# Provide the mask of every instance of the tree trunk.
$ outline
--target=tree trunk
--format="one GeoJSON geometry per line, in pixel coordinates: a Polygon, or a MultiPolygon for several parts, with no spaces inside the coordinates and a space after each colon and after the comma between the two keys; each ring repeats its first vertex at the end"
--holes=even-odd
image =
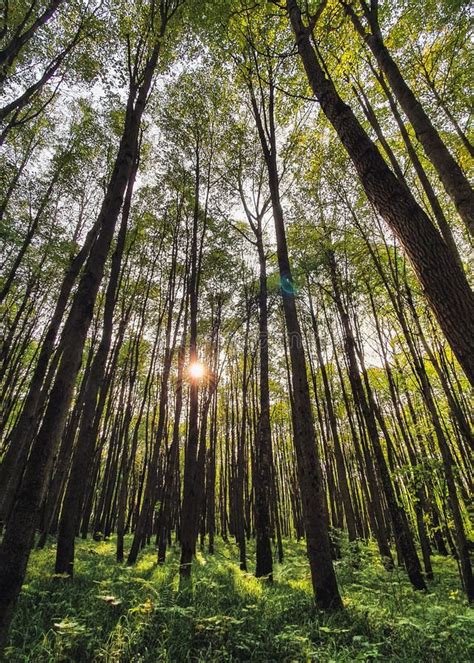
{"type": "Polygon", "coordinates": [[[328,251],[328,264],[335,302],[342,324],[344,335],[344,343],[347,356],[349,371],[349,377],[355,401],[360,408],[366,424],[374,455],[377,464],[395,535],[401,550],[410,580],[414,588],[418,590],[426,589],[413,539],[408,526],[408,521],[402,506],[398,503],[379,437],[373,408],[366,396],[358,369],[355,347],[355,342],[349,322],[349,317],[342,301],[333,252],[328,251]]]}
{"type": "Polygon", "coordinates": [[[8,70],[12,65],[23,47],[34,35],[41,26],[48,22],[60,6],[66,0],[51,0],[42,13],[36,18],[28,29],[22,31],[30,17],[30,13],[36,3],[31,3],[30,8],[25,15],[16,30],[10,41],[0,52],[0,82],[4,81],[7,75],[8,70]]]}
{"type": "Polygon", "coordinates": [[[326,404],[334,448],[338,481],[345,513],[349,541],[355,540],[357,535],[354,512],[351,499],[343,453],[335,414],[333,406],[333,401],[326,369],[324,362],[316,317],[310,292],[308,286],[308,294],[310,305],[310,311],[320,371],[323,383],[326,404]]]}
{"type": "Polygon", "coordinates": [[[268,577],[271,581],[273,571],[272,552],[270,538],[270,516],[269,505],[272,492],[272,447],[270,417],[269,370],[268,335],[268,314],[266,261],[261,232],[257,238],[259,259],[259,293],[258,297],[259,307],[260,387],[260,407],[257,431],[255,458],[255,475],[254,479],[255,497],[256,553],[256,577],[268,577]]]}
{"type": "Polygon", "coordinates": [[[105,299],[102,337],[92,365],[85,395],[83,415],[80,423],[79,434],[65,496],[59,528],[55,568],[56,573],[67,573],[73,576],[74,554],[74,541],[79,525],[86,486],[85,480],[96,443],[95,434],[98,427],[97,415],[99,417],[97,398],[103,384],[107,358],[109,353],[113,328],[113,315],[116,302],[121,263],[125,244],[128,220],[138,160],[138,155],[135,155],[135,163],[128,184],[122,216],[122,220],[115,251],[112,258],[111,271],[105,299]]]}
{"type": "Polygon", "coordinates": [[[342,603],[339,593],[331,553],[324,491],[319,457],[318,457],[309,387],[306,370],[306,363],[300,326],[297,313],[294,288],[287,246],[284,217],[280,197],[274,119],[274,88],[270,79],[269,89],[268,114],[271,125],[270,145],[268,142],[259,109],[251,83],[249,88],[254,116],[267,169],[277,244],[277,251],[283,307],[291,361],[292,393],[292,415],[299,484],[301,494],[307,549],[316,604],[323,609],[342,609],[342,603]]]}
{"type": "Polygon", "coordinates": [[[435,168],[448,194],[454,203],[469,232],[474,236],[474,194],[468,181],[457,162],[453,157],[415,95],[404,79],[398,66],[391,56],[384,42],[378,21],[377,2],[374,7],[369,9],[365,2],[361,2],[364,14],[370,27],[370,33],[366,30],[352,7],[344,2],[342,2],[356,29],[369,47],[377,61],[379,66],[387,78],[394,93],[415,131],[417,137],[422,145],[427,156],[435,168]]]}
{"type": "Polygon", "coordinates": [[[324,112],[333,126],[355,166],[368,197],[400,240],[408,255],[423,287],[427,298],[445,335],[468,378],[474,386],[474,296],[462,271],[425,213],[391,171],[349,107],[343,102],[331,81],[327,79],[311,43],[309,31],[303,24],[297,0],[287,0],[286,5],[298,48],[310,85],[324,112]]]}

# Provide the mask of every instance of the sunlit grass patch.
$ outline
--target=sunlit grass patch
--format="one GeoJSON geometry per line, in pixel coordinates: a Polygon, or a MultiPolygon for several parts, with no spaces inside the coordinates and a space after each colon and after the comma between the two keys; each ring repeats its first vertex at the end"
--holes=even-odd
{"type": "Polygon", "coordinates": [[[249,542],[249,573],[240,572],[237,547],[231,542],[218,542],[215,556],[199,549],[197,563],[193,564],[193,582],[191,592],[184,595],[179,588],[179,546],[171,546],[166,564],[158,567],[153,546],[143,550],[136,565],[129,567],[115,562],[115,545],[113,541],[78,541],[74,580],[54,576],[54,547],[33,552],[28,573],[13,624],[7,659],[15,662],[92,661],[155,663],[259,661],[311,662],[395,661],[466,663],[474,658],[472,613],[466,604],[459,584],[455,561],[434,557],[435,579],[428,594],[413,592],[402,569],[386,572],[371,548],[358,550],[356,560],[349,550],[337,564],[337,572],[346,609],[342,613],[326,614],[317,610],[314,604],[304,544],[286,542],[284,563],[275,566],[274,583],[253,577],[254,546],[249,542]]]}

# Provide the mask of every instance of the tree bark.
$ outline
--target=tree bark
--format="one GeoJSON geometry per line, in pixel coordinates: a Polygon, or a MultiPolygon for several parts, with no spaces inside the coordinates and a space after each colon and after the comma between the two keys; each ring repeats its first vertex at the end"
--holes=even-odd
{"type": "Polygon", "coordinates": [[[320,103],[322,109],[333,126],[355,166],[368,197],[393,231],[399,238],[409,257],[437,319],[458,360],[470,381],[474,386],[474,297],[463,272],[425,213],[391,171],[349,107],[343,102],[332,82],[327,79],[310,40],[310,32],[303,24],[297,0],[287,0],[286,5],[301,59],[314,94],[320,103]]]}
{"type": "Polygon", "coordinates": [[[66,0],[51,0],[42,13],[33,22],[27,30],[23,30],[30,16],[30,12],[35,3],[31,4],[30,8],[24,17],[7,46],[0,51],[0,82],[4,81],[7,75],[8,70],[12,65],[23,47],[34,35],[41,26],[48,22],[60,6],[66,0]]]}
{"type": "Polygon", "coordinates": [[[96,442],[94,434],[95,430],[94,424],[97,416],[97,398],[104,380],[107,359],[112,338],[113,324],[113,315],[117,298],[117,293],[122,257],[125,245],[128,220],[138,160],[138,155],[135,155],[135,164],[128,183],[122,216],[122,221],[112,262],[111,271],[105,298],[102,338],[93,361],[84,399],[84,410],[80,423],[78,439],[74,454],[60,519],[56,555],[55,572],[73,575],[74,557],[74,540],[79,526],[85,491],[87,485],[84,479],[90,467],[90,459],[93,455],[96,442]]]}
{"type": "Polygon", "coordinates": [[[356,13],[351,5],[341,0],[346,12],[351,19],[357,31],[368,45],[383,72],[386,76],[394,93],[415,131],[417,137],[422,145],[427,156],[435,168],[448,194],[454,203],[469,232],[474,236],[474,194],[469,182],[457,162],[453,157],[410,87],[406,82],[398,66],[391,56],[384,42],[378,20],[378,3],[372,0],[370,9],[364,1],[360,3],[370,28],[370,32],[365,29],[356,13]]]}

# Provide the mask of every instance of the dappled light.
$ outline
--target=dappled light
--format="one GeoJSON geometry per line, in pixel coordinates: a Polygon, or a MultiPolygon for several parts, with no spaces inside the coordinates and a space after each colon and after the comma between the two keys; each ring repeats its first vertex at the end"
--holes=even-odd
{"type": "Polygon", "coordinates": [[[474,226],[472,99],[472,24],[469,3],[443,0],[10,0],[0,10],[0,657],[9,661],[93,661],[190,663],[395,661],[446,663],[473,660],[470,604],[474,603],[472,502],[473,480],[474,295],[471,287],[474,226]]]}

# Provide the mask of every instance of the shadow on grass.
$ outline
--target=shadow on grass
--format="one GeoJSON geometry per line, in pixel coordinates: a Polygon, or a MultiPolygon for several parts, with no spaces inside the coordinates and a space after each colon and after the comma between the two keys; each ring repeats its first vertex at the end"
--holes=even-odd
{"type": "MultiPolygon", "coordinates": [[[[435,560],[436,579],[432,594],[423,595],[412,591],[402,570],[386,573],[370,549],[364,549],[355,564],[349,553],[336,566],[346,610],[329,614],[318,612],[313,601],[304,544],[287,542],[285,564],[276,565],[273,584],[239,570],[236,546],[221,541],[214,556],[199,550],[194,561],[192,587],[180,592],[178,579],[179,551],[172,546],[165,566],[156,566],[156,551],[151,547],[143,550],[135,567],[115,564],[114,542],[105,542],[79,542],[75,577],[73,581],[52,576],[54,547],[34,552],[14,620],[8,661],[88,661],[139,662],[300,661],[457,661],[473,660],[468,638],[472,622],[458,588],[455,564],[445,560],[435,560]]],[[[249,544],[249,559],[253,559],[253,545],[249,544]]]]}

